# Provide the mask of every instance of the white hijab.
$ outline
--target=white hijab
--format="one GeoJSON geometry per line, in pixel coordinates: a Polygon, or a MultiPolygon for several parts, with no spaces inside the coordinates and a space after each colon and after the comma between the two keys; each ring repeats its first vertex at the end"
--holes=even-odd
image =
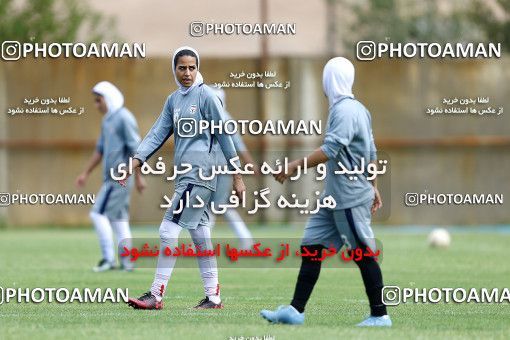
{"type": "Polygon", "coordinates": [[[182,46],[175,51],[172,58],[172,70],[174,75],[174,79],[178,87],[178,91],[182,94],[185,95],[195,87],[203,83],[203,78],[201,74],[198,70],[199,70],[200,62],[199,55],[197,51],[191,47],[187,46],[182,46]],[[197,74],[195,78],[194,82],[190,87],[186,87],[181,84],[176,77],[175,72],[174,61],[177,54],[183,50],[189,50],[193,52],[197,57],[197,74]]]}
{"type": "Polygon", "coordinates": [[[94,86],[92,92],[101,95],[105,100],[107,108],[107,114],[110,114],[118,110],[123,107],[124,103],[124,97],[118,88],[111,83],[107,81],[101,81],[94,86]]]}
{"type": "Polygon", "coordinates": [[[328,98],[330,108],[344,96],[355,98],[352,92],[352,88],[354,81],[355,72],[353,64],[347,59],[342,57],[337,57],[329,60],[325,66],[323,72],[323,88],[324,92],[328,98]]]}

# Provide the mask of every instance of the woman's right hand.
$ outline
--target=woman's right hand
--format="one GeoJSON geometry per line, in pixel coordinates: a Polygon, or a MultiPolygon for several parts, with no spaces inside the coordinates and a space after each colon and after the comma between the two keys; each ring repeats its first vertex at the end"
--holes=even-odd
{"type": "Polygon", "coordinates": [[[233,188],[235,192],[237,197],[241,200],[242,200],[244,192],[246,191],[246,187],[244,183],[240,174],[235,174],[233,177],[233,188]]]}
{"type": "Polygon", "coordinates": [[[76,178],[75,183],[78,188],[80,188],[84,186],[86,182],[88,177],[87,172],[86,174],[85,172],[81,174],[76,178]]]}
{"type": "Polygon", "coordinates": [[[128,171],[124,179],[118,180],[117,181],[121,186],[126,187],[127,183],[127,181],[131,175],[134,171],[138,171],[136,169],[142,165],[140,164],[142,164],[140,160],[136,158],[133,158],[132,163],[132,169],[129,169],[132,171],[128,171]]]}

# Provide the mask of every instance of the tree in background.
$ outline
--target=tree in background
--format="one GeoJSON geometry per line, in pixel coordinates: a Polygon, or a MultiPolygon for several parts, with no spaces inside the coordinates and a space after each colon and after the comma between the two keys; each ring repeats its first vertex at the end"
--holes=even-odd
{"type": "Polygon", "coordinates": [[[366,0],[350,5],[355,18],[351,29],[352,35],[343,40],[347,46],[353,46],[360,40],[402,42],[436,42],[440,43],[453,42],[473,42],[484,41],[498,43],[502,43],[504,49],[510,50],[510,25],[509,18],[510,0],[465,0],[461,2],[445,2],[451,8],[446,11],[440,8],[441,1],[408,0],[404,1],[394,0],[366,0]],[[497,6],[487,6],[490,1],[497,6]]]}
{"type": "Polygon", "coordinates": [[[493,42],[500,42],[505,50],[510,51],[510,0],[496,0],[495,2],[501,10],[495,13],[493,12],[498,9],[485,6],[482,1],[476,1],[473,8],[469,14],[472,21],[477,25],[483,29],[486,35],[487,39],[489,39],[493,42]]]}
{"type": "Polygon", "coordinates": [[[114,18],[105,18],[85,5],[84,1],[80,2],[76,0],[37,0],[20,2],[12,0],[0,0],[0,41],[13,40],[21,42],[70,42],[79,40],[83,42],[96,42],[108,39],[115,39],[114,18]]]}

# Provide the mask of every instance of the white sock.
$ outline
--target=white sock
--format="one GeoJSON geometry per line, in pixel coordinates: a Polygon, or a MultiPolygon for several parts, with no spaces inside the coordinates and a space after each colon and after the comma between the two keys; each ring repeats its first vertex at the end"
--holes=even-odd
{"type": "Polygon", "coordinates": [[[129,221],[115,221],[111,223],[114,231],[116,235],[117,243],[117,251],[120,262],[126,267],[130,267],[133,265],[130,261],[130,257],[123,257],[119,256],[124,252],[124,246],[131,250],[132,242],[132,235],[130,230],[129,221]]]}
{"type": "MultiPolygon", "coordinates": [[[[219,303],[221,301],[220,297],[218,275],[216,256],[203,256],[197,258],[198,263],[201,276],[203,282],[205,295],[212,301],[215,303],[219,303]]],[[[200,225],[196,230],[189,230],[191,236],[196,247],[198,247],[202,250],[212,250],[213,248],[211,239],[210,228],[204,225],[200,225]]]]}
{"type": "Polygon", "coordinates": [[[115,258],[114,257],[113,243],[112,228],[110,224],[109,219],[104,215],[99,214],[91,211],[89,215],[94,225],[99,241],[102,254],[102,257],[111,263],[114,263],[115,258]]]}
{"type": "Polygon", "coordinates": [[[151,288],[151,292],[160,302],[167,288],[167,285],[170,278],[177,259],[177,257],[164,255],[164,250],[167,246],[172,249],[177,246],[179,235],[182,229],[179,225],[171,221],[163,220],[160,226],[159,232],[160,234],[160,254],[158,258],[157,266],[155,276],[151,288]]]}
{"type": "Polygon", "coordinates": [[[219,294],[217,295],[209,295],[207,296],[210,301],[216,304],[217,304],[221,303],[221,299],[219,294]]]}
{"type": "Polygon", "coordinates": [[[242,249],[247,249],[252,247],[253,243],[252,235],[246,225],[237,211],[233,209],[228,209],[224,215],[230,227],[234,232],[240,241],[240,245],[242,249]]]}

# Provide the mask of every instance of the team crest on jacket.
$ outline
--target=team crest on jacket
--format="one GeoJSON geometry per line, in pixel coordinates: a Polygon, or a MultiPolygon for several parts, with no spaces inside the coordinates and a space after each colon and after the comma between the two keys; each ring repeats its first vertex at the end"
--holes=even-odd
{"type": "Polygon", "coordinates": [[[190,106],[190,112],[191,114],[195,114],[195,113],[197,109],[197,105],[194,104],[190,106]]]}

